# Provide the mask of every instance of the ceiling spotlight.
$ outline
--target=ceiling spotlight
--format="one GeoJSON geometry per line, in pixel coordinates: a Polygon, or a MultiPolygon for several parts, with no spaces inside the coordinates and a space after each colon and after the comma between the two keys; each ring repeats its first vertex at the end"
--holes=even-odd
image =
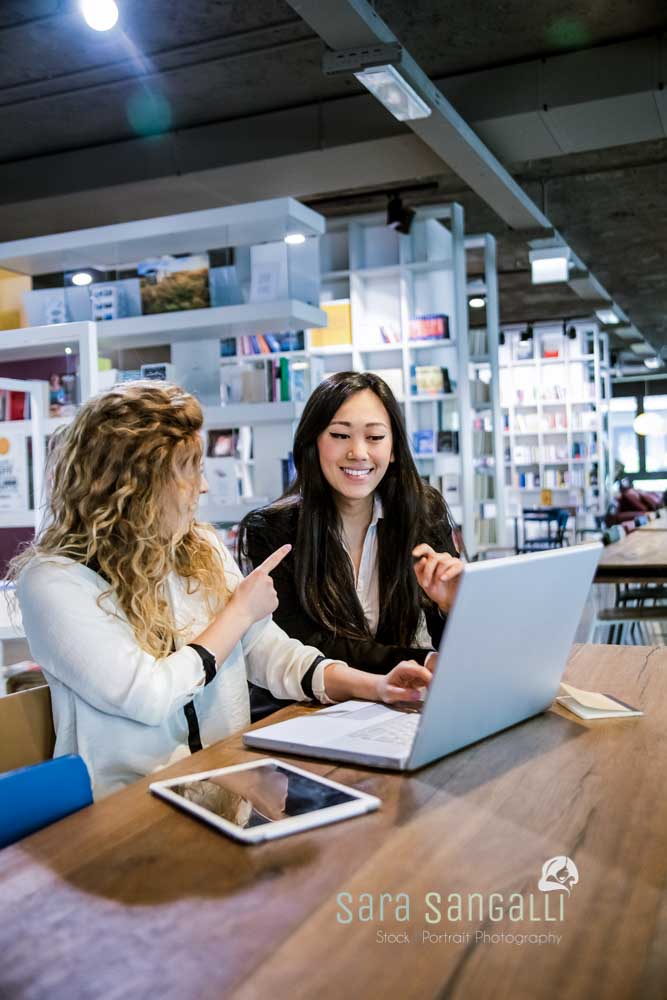
{"type": "Polygon", "coordinates": [[[665,422],[658,412],[642,412],[633,420],[633,428],[636,433],[643,436],[663,435],[666,431],[665,422]]]}
{"type": "Polygon", "coordinates": [[[567,334],[568,338],[572,340],[576,339],[577,333],[576,329],[574,326],[570,326],[567,330],[567,334]]]}
{"type": "Polygon", "coordinates": [[[570,251],[568,246],[557,246],[530,250],[529,257],[531,268],[531,278],[533,284],[561,282],[567,281],[569,274],[569,259],[570,251]]]}
{"type": "Polygon", "coordinates": [[[92,276],[89,272],[83,271],[74,273],[71,277],[71,281],[73,285],[78,286],[86,286],[90,284],[93,280],[92,276]]]}
{"type": "Polygon", "coordinates": [[[504,347],[505,343],[505,336],[504,332],[501,331],[499,334],[499,345],[504,347]]]}
{"type": "Polygon", "coordinates": [[[478,296],[470,298],[468,303],[470,308],[477,309],[485,308],[486,302],[485,298],[478,296]]]}
{"type": "Polygon", "coordinates": [[[101,32],[107,31],[114,27],[118,20],[119,12],[117,5],[113,0],[81,0],[81,11],[88,26],[92,29],[101,32]]]}
{"type": "Polygon", "coordinates": [[[416,120],[430,116],[432,110],[429,106],[408,83],[393,65],[383,65],[369,68],[354,74],[357,80],[373,94],[398,121],[416,120]]]}
{"type": "Polygon", "coordinates": [[[651,369],[655,369],[660,368],[662,364],[661,360],[656,356],[652,357],[648,357],[644,359],[644,364],[647,368],[651,369]]]}
{"type": "Polygon", "coordinates": [[[72,353],[72,348],[68,346],[66,347],[65,347],[64,351],[66,355],[71,355],[72,353]]]}
{"type": "Polygon", "coordinates": [[[305,235],[301,233],[292,233],[284,236],[284,242],[289,245],[300,245],[304,243],[306,239],[305,235]]]}
{"type": "Polygon", "coordinates": [[[409,234],[410,230],[415,214],[414,210],[407,208],[403,204],[399,193],[389,196],[387,211],[386,225],[393,228],[398,232],[406,235],[409,234]]]}

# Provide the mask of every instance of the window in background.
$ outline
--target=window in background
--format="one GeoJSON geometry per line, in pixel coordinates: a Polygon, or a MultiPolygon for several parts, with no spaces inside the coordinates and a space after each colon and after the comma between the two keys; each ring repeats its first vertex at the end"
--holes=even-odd
{"type": "Polygon", "coordinates": [[[637,414],[637,399],[633,397],[615,397],[610,400],[610,422],[612,459],[621,462],[624,466],[626,475],[640,472],[638,441],[633,426],[633,422],[637,414]]]}
{"type": "Polygon", "coordinates": [[[644,396],[644,412],[654,414],[658,414],[662,420],[662,432],[652,433],[645,437],[646,456],[645,463],[646,472],[657,472],[667,469],[667,395],[644,396]]]}

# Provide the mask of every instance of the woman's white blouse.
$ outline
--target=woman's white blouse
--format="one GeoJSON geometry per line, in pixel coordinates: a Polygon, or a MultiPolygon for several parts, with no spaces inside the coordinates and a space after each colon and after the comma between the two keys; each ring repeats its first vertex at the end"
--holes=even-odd
{"type": "MultiPolygon", "coordinates": [[[[189,755],[188,726],[183,707],[193,698],[204,747],[250,725],[247,679],[267,688],[278,698],[305,700],[300,681],[320,652],[289,637],[268,616],[253,625],[218,668],[216,677],[206,686],[203,664],[198,652],[186,645],[209,625],[210,615],[197,593],[188,593],[186,581],[172,573],[167,581],[167,595],[178,626],[186,630],[175,653],[158,660],[138,646],[133,632],[113,594],[102,599],[100,608],[96,601],[109,585],[91,569],[63,557],[37,557],[22,571],[16,587],[22,618],[33,658],[40,664],[50,686],[56,735],[55,757],[67,753],[80,753],[88,767],[96,799],[189,755]]],[[[212,532],[210,541],[222,551],[228,587],[233,591],[243,577],[231,556],[212,532]]],[[[332,660],[322,660],[313,676],[313,693],[324,701],[323,669],[332,660]]]]}

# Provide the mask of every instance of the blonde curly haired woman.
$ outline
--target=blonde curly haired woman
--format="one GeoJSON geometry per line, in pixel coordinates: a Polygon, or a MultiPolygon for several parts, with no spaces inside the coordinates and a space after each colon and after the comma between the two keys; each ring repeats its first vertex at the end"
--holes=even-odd
{"type": "Polygon", "coordinates": [[[270,689],[276,697],[297,700],[316,698],[325,703],[350,698],[389,701],[416,699],[431,676],[427,669],[413,662],[401,663],[387,676],[369,674],[323,657],[318,650],[289,638],[270,618],[278,603],[270,573],[291,549],[288,544],[277,550],[245,579],[211,528],[194,520],[199,494],[208,490],[201,473],[203,411],[195,398],[176,386],[153,382],[125,383],[86,402],[60,437],[49,462],[51,491],[47,521],[33,544],[13,560],[11,570],[32,655],[42,667],[51,689],[56,735],[55,754],[78,753],[85,759],[98,798],[249,725],[248,679],[270,689]]]}

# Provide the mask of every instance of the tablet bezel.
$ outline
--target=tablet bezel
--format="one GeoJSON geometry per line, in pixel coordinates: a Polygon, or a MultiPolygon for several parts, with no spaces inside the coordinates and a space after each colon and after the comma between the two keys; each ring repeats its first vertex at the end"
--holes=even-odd
{"type": "Polygon", "coordinates": [[[260,843],[336,822],[377,810],[381,804],[379,799],[353,787],[344,785],[277,758],[271,757],[185,775],[151,783],[148,789],[151,793],[204,821],[237,841],[244,843],[260,843]],[[272,764],[301,775],[351,796],[353,801],[341,803],[301,815],[274,821],[256,827],[242,828],[171,791],[172,786],[203,779],[222,774],[254,769],[272,764]]]}

